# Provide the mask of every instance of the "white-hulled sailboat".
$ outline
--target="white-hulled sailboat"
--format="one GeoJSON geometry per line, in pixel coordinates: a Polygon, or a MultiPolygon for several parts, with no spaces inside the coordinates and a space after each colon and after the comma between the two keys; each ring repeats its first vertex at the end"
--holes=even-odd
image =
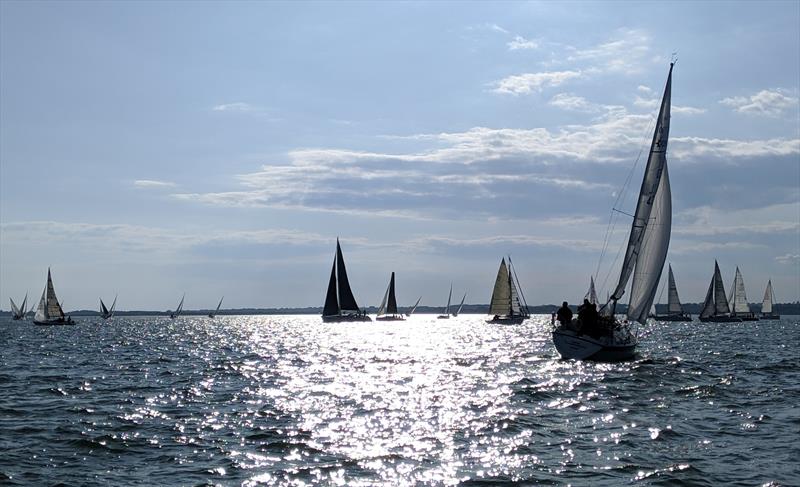
{"type": "Polygon", "coordinates": [[[59,303],[53,287],[50,269],[48,267],[48,273],[47,282],[35,314],[33,322],[38,325],[69,325],[74,323],[70,317],[65,316],[62,307],[59,303]]]}
{"type": "Polygon", "coordinates": [[[372,321],[365,311],[360,310],[356,302],[350,287],[341,248],[337,237],[336,251],[328,286],[325,303],[322,314],[322,318],[324,322],[366,321],[372,321]]]}
{"type": "Polygon", "coordinates": [[[402,313],[398,313],[395,291],[395,273],[392,271],[389,284],[377,313],[376,320],[381,321],[401,321],[405,319],[402,313]]]}
{"type": "Polygon", "coordinates": [[[773,291],[770,278],[767,285],[762,303],[760,319],[765,320],[780,320],[780,315],[774,312],[773,307],[773,291]]]}
{"type": "Polygon", "coordinates": [[[730,300],[731,316],[735,318],[739,318],[742,321],[758,321],[758,317],[751,310],[747,301],[745,288],[742,275],[737,265],[732,292],[732,296],[730,300]]]}
{"type": "Polygon", "coordinates": [[[109,319],[113,317],[116,303],[117,299],[116,295],[110,309],[106,307],[104,303],[100,297],[100,316],[105,320],[109,319]]]}
{"type": "Polygon", "coordinates": [[[452,294],[452,282],[450,288],[450,289],[446,306],[443,314],[437,316],[437,319],[449,319],[450,317],[450,309],[452,294]]]}
{"type": "Polygon", "coordinates": [[[638,339],[629,322],[644,323],[651,308],[666,258],[671,233],[671,195],[666,156],[670,125],[672,71],[675,63],[671,63],[645,169],[618,283],[595,323],[582,323],[578,320],[564,326],[557,327],[553,332],[553,339],[556,349],[563,358],[608,361],[628,360],[634,357],[638,339]],[[615,315],[617,303],[622,296],[632,275],[631,294],[626,320],[620,322],[615,315]]]}
{"type": "Polygon", "coordinates": [[[462,297],[462,299],[455,313],[453,313],[453,317],[457,317],[461,312],[464,305],[466,296],[467,294],[465,293],[462,297]]]}
{"type": "Polygon", "coordinates": [[[421,296],[420,296],[414,305],[409,312],[409,313],[406,314],[406,317],[409,317],[414,313],[418,306],[421,300],[421,296]]]}
{"type": "Polygon", "coordinates": [[[170,314],[170,318],[173,319],[177,318],[182,313],[184,302],[185,296],[185,292],[181,299],[178,306],[175,311],[170,314]]]}
{"type": "Polygon", "coordinates": [[[515,324],[520,324],[526,319],[530,317],[527,306],[521,293],[518,289],[518,282],[509,256],[509,264],[507,267],[505,258],[501,258],[501,263],[496,278],[490,303],[489,315],[493,315],[491,319],[487,320],[487,323],[515,324]]]}
{"type": "Polygon", "coordinates": [[[653,319],[660,321],[679,321],[683,322],[688,321],[692,321],[692,316],[684,311],[681,303],[679,297],[672,269],[670,263],[669,267],[668,280],[668,297],[667,314],[663,315],[653,315],[653,319]]]}
{"type": "Polygon", "coordinates": [[[728,300],[726,296],[720,270],[717,262],[715,259],[715,269],[698,319],[703,322],[742,322],[740,318],[730,316],[730,310],[728,300]]]}
{"type": "Polygon", "coordinates": [[[210,318],[215,318],[216,315],[219,311],[222,303],[224,299],[224,296],[222,296],[216,308],[213,312],[209,313],[208,316],[210,318]]]}
{"type": "Polygon", "coordinates": [[[22,302],[20,308],[15,304],[12,298],[10,298],[11,310],[11,315],[13,320],[23,320],[28,311],[26,310],[27,304],[27,300],[28,294],[27,296],[27,292],[22,302]]]}

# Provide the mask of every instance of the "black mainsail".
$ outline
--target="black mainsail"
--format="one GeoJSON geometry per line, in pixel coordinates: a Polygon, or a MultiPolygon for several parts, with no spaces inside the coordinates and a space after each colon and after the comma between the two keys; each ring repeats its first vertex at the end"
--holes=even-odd
{"type": "Polygon", "coordinates": [[[351,320],[365,321],[370,319],[361,312],[355,299],[349,284],[347,273],[340,244],[337,237],[337,243],[336,252],[332,268],[325,302],[322,313],[323,319],[332,321],[351,320]]]}

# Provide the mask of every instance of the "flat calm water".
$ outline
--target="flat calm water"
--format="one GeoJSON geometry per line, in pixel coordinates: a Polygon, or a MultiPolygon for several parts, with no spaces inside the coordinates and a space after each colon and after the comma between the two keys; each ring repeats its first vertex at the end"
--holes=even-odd
{"type": "Polygon", "coordinates": [[[520,326],[488,325],[483,316],[465,315],[447,321],[421,314],[405,322],[325,324],[316,316],[251,316],[160,318],[82,319],[73,327],[40,327],[3,318],[0,327],[0,484],[21,485],[500,485],[509,483],[566,485],[800,485],[800,324],[795,316],[776,322],[728,324],[675,323],[644,326],[639,359],[628,363],[608,364],[563,361],[556,354],[549,335],[549,316],[538,316],[520,326]]]}

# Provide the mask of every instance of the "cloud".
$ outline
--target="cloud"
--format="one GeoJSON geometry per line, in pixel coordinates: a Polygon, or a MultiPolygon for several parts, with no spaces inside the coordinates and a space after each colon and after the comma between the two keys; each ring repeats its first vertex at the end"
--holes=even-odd
{"type": "Polygon", "coordinates": [[[800,265],[800,254],[787,253],[787,254],[775,257],[776,261],[782,264],[791,265],[800,265]]]}
{"type": "Polygon", "coordinates": [[[466,30],[471,31],[479,31],[483,30],[486,31],[490,31],[505,34],[510,34],[510,32],[502,27],[495,23],[484,23],[482,24],[466,26],[466,30]]]}
{"type": "Polygon", "coordinates": [[[549,103],[551,105],[566,110],[586,112],[591,112],[599,110],[599,106],[589,102],[583,97],[568,93],[559,93],[552,98],[549,103]]]}
{"type": "Polygon", "coordinates": [[[692,107],[688,106],[671,106],[671,114],[695,115],[706,113],[707,110],[703,108],[692,107]]]}
{"type": "Polygon", "coordinates": [[[715,139],[699,137],[676,137],[670,139],[671,153],[673,158],[698,161],[705,157],[711,157],[733,162],[737,160],[770,156],[786,156],[800,154],[800,139],[790,139],[780,138],[760,140],[715,139]]]}
{"type": "Polygon", "coordinates": [[[516,35],[513,40],[507,43],[508,49],[512,51],[515,50],[530,50],[538,48],[538,44],[536,41],[530,40],[518,35],[516,35]]]}
{"type": "Polygon", "coordinates": [[[235,102],[231,103],[217,105],[212,108],[213,111],[228,112],[250,112],[257,111],[256,107],[247,103],[241,102],[235,102]]]}
{"type": "Polygon", "coordinates": [[[724,98],[718,102],[722,104],[731,107],[737,112],[746,114],[777,117],[787,110],[792,109],[798,110],[798,98],[795,96],[789,96],[782,90],[762,90],[755,94],[748,97],[734,97],[724,98]]]}
{"type": "Polygon", "coordinates": [[[571,62],[588,61],[600,72],[620,72],[626,74],[639,73],[643,68],[645,61],[649,56],[651,38],[645,31],[637,29],[618,29],[611,39],[590,48],[582,49],[570,46],[567,49],[566,60],[571,62]]]}
{"type": "Polygon", "coordinates": [[[747,235],[763,235],[790,234],[800,232],[800,222],[797,217],[800,213],[800,202],[769,205],[763,207],[739,209],[735,210],[715,208],[710,206],[702,206],[685,210],[675,215],[675,224],[672,231],[674,235],[694,236],[747,235]]]}
{"type": "Polygon", "coordinates": [[[176,186],[176,184],[172,182],[166,181],[141,179],[143,180],[135,180],[133,183],[135,187],[144,189],[148,189],[171,188],[176,186]]]}
{"type": "Polygon", "coordinates": [[[493,91],[497,93],[517,95],[524,94],[528,94],[534,91],[540,92],[545,88],[554,86],[558,86],[569,80],[581,77],[581,71],[554,71],[552,72],[528,73],[510,76],[496,82],[493,91]]]}
{"type": "MultiPolygon", "coordinates": [[[[633,101],[634,106],[640,107],[653,110],[660,108],[661,98],[644,98],[637,95],[633,101]]],[[[687,106],[680,106],[672,105],[670,109],[672,114],[691,115],[697,115],[706,113],[706,109],[687,106]]]]}

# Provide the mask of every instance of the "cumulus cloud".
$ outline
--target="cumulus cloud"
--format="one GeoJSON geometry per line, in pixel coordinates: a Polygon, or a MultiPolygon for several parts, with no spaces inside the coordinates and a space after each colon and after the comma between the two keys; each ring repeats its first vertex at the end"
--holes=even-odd
{"type": "Polygon", "coordinates": [[[516,35],[513,40],[507,43],[509,50],[530,50],[538,48],[538,44],[536,41],[528,39],[518,35],[516,35]]]}
{"type": "Polygon", "coordinates": [[[171,188],[176,186],[175,183],[167,181],[157,180],[142,179],[140,180],[136,180],[132,183],[135,187],[145,189],[158,189],[171,188]]]}
{"type": "Polygon", "coordinates": [[[746,114],[768,116],[779,116],[785,111],[791,109],[797,110],[798,106],[798,97],[794,96],[790,96],[782,90],[762,90],[755,94],[750,96],[741,96],[724,98],[718,103],[731,107],[737,112],[746,114]]]}
{"type": "Polygon", "coordinates": [[[509,76],[496,82],[493,91],[497,93],[517,95],[524,94],[528,94],[535,91],[540,92],[545,88],[561,85],[569,80],[581,77],[581,71],[555,71],[551,72],[527,73],[509,76]]]}

